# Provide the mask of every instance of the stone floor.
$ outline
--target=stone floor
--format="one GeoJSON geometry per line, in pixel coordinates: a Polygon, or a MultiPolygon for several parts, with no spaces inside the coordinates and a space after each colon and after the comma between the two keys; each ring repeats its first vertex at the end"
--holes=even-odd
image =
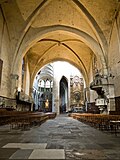
{"type": "Polygon", "coordinates": [[[55,118],[56,119],[48,120],[40,126],[35,126],[26,130],[18,130],[14,129],[10,130],[10,128],[8,125],[0,127],[0,159],[16,159],[14,160],[21,159],[57,159],[62,160],[60,159],[77,160],[113,160],[120,159],[120,133],[116,136],[113,134],[103,132],[89,126],[76,120],[71,118],[66,115],[60,115],[55,118]]]}

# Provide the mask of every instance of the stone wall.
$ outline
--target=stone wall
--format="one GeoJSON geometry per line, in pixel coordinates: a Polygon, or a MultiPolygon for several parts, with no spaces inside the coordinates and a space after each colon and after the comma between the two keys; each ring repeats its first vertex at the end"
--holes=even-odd
{"type": "Polygon", "coordinates": [[[115,97],[116,97],[120,96],[120,68],[119,70],[120,66],[120,36],[119,36],[120,31],[119,27],[120,29],[120,15],[118,15],[118,16],[114,23],[112,32],[111,37],[111,39],[109,49],[108,59],[109,61],[109,67],[111,75],[112,76],[111,83],[114,83],[115,91],[115,97]]]}
{"type": "Polygon", "coordinates": [[[6,23],[3,17],[1,11],[0,13],[0,58],[3,62],[2,72],[2,76],[0,90],[0,96],[10,97],[11,95],[11,86],[10,88],[11,84],[11,80],[10,78],[11,66],[10,68],[11,64],[11,58],[10,45],[9,35],[8,35],[6,23]]]}

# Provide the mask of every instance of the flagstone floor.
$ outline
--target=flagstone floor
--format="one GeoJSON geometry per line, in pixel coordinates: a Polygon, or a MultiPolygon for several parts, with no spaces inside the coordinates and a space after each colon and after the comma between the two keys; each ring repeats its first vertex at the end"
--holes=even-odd
{"type": "Polygon", "coordinates": [[[63,160],[61,159],[72,160],[115,160],[120,159],[120,133],[116,136],[113,134],[103,132],[89,126],[70,117],[69,117],[65,114],[57,116],[55,119],[49,120],[46,121],[46,122],[39,126],[35,126],[23,131],[23,130],[14,129],[10,130],[10,125],[0,126],[0,159],[4,160],[5,159],[16,159],[14,160],[20,159],[24,160],[25,159],[56,159],[63,160]]]}

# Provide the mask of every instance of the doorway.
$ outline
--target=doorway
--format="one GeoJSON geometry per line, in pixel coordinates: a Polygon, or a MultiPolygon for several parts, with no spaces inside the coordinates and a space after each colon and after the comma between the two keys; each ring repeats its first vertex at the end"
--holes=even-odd
{"type": "Polygon", "coordinates": [[[65,76],[63,76],[60,81],[60,104],[59,108],[60,110],[60,114],[65,113],[66,113],[66,109],[68,102],[68,84],[67,80],[65,76]]]}

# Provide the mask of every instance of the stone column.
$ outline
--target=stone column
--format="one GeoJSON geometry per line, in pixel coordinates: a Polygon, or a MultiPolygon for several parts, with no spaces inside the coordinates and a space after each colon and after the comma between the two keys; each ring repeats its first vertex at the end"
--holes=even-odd
{"type": "Polygon", "coordinates": [[[23,77],[23,82],[22,83],[24,84],[21,84],[23,89],[24,89],[24,93],[26,90],[26,80],[27,68],[27,62],[28,64],[27,59],[25,56],[24,61],[24,69],[23,67],[22,72],[25,72],[21,74],[24,74],[22,75],[23,77]]]}
{"type": "Polygon", "coordinates": [[[52,110],[52,111],[57,113],[58,115],[60,113],[59,106],[59,84],[57,80],[54,80],[53,85],[53,100],[54,104],[52,110]]]}
{"type": "Polygon", "coordinates": [[[19,74],[18,87],[18,91],[21,91],[22,81],[22,62],[20,66],[19,67],[19,71],[18,69],[19,74]]]}
{"type": "Polygon", "coordinates": [[[68,89],[67,87],[68,91],[67,96],[67,102],[68,100],[66,107],[66,111],[70,110],[70,77],[68,80],[68,89]]]}
{"type": "Polygon", "coordinates": [[[108,109],[108,114],[109,112],[110,111],[115,111],[115,101],[114,88],[114,84],[109,84],[108,87],[109,96],[108,109]]]}
{"type": "Polygon", "coordinates": [[[51,84],[52,82],[50,79],[50,92],[52,92],[51,84]]]}
{"type": "Polygon", "coordinates": [[[11,89],[11,93],[12,97],[16,97],[18,90],[18,82],[19,76],[16,74],[12,74],[10,75],[11,77],[11,82],[12,80],[11,89]]]}
{"type": "Polygon", "coordinates": [[[46,90],[46,80],[44,80],[44,93],[46,90]]]}
{"type": "Polygon", "coordinates": [[[87,99],[86,92],[86,88],[84,88],[84,96],[85,108],[87,112],[87,99]]]}
{"type": "Polygon", "coordinates": [[[107,84],[103,86],[105,93],[105,95],[108,100],[107,107],[107,109],[108,115],[110,111],[115,111],[115,96],[114,85],[113,80],[111,76],[110,76],[106,78],[106,83],[104,84],[107,84]]]}

